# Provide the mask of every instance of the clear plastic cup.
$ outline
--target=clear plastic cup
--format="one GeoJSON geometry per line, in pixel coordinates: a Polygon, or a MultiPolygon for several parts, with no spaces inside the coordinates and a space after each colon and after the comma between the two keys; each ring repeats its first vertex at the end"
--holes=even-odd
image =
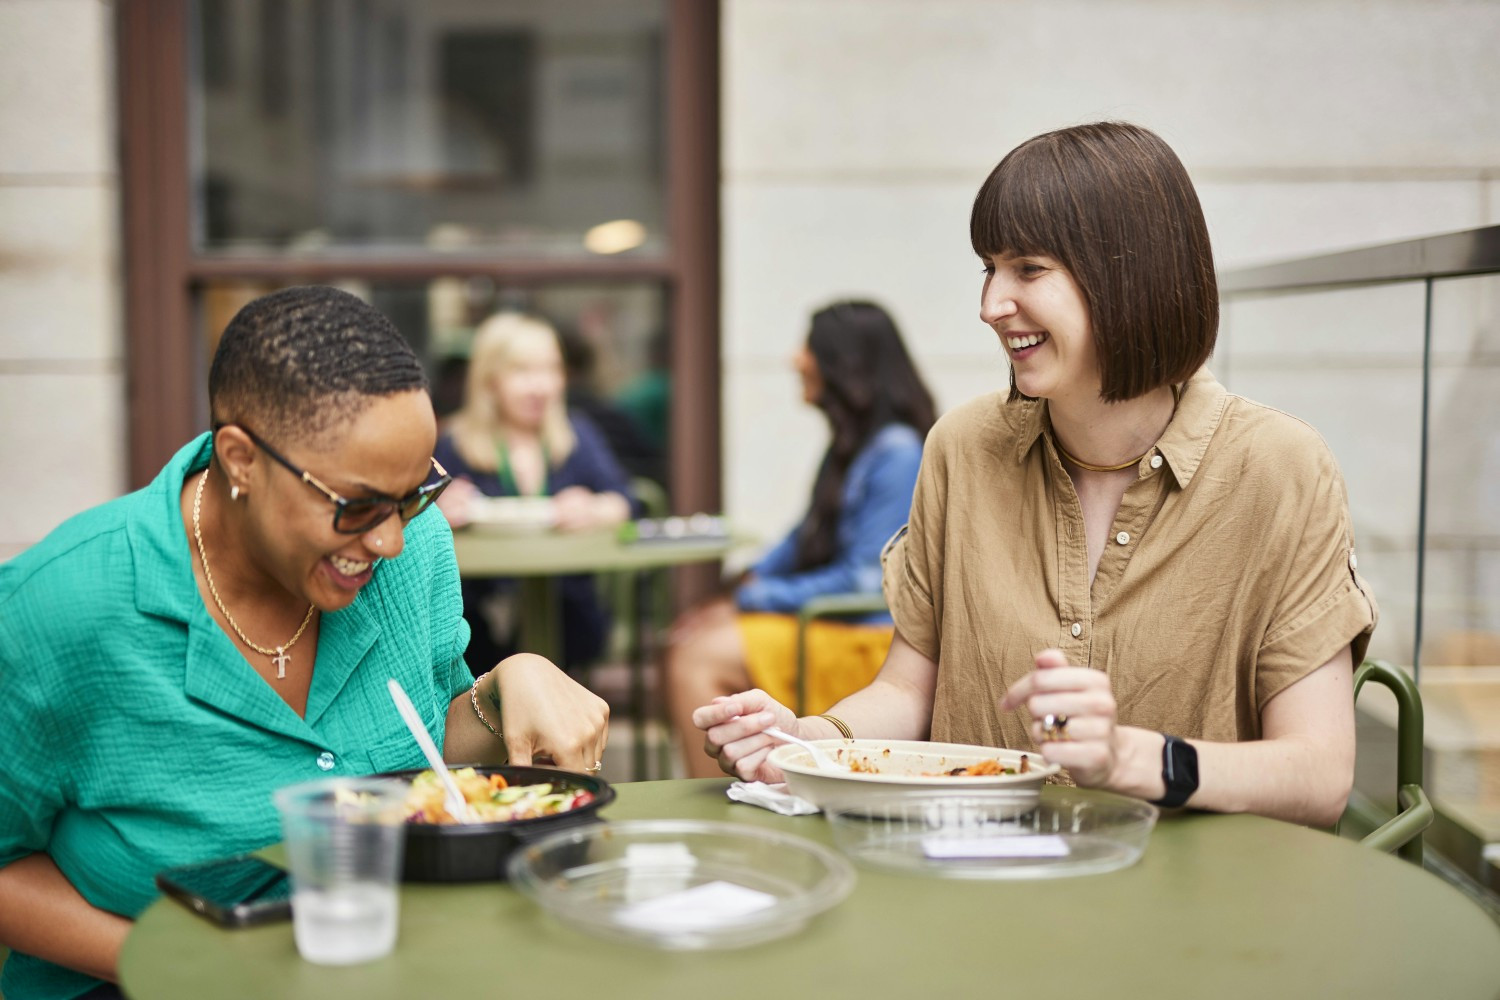
{"type": "Polygon", "coordinates": [[[389,953],[395,945],[398,912],[397,889],[405,828],[403,811],[407,785],[386,779],[336,778],[299,784],[278,790],[273,797],[280,813],[293,890],[293,917],[295,942],[302,958],[320,965],[346,965],[372,960],[389,953]]]}

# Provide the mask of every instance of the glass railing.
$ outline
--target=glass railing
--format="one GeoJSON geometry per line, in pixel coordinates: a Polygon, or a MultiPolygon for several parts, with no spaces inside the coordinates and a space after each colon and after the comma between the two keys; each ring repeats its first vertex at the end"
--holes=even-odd
{"type": "MultiPolygon", "coordinates": [[[[1426,712],[1426,786],[1440,813],[1427,843],[1479,884],[1500,890],[1500,623],[1500,225],[1225,273],[1221,278],[1223,325],[1212,368],[1231,391],[1303,418],[1321,432],[1341,466],[1349,489],[1359,568],[1376,593],[1382,615],[1369,654],[1408,667],[1419,682],[1426,712]]],[[[1394,798],[1393,699],[1369,688],[1360,699],[1360,756],[1355,808],[1389,808],[1394,798]]]]}

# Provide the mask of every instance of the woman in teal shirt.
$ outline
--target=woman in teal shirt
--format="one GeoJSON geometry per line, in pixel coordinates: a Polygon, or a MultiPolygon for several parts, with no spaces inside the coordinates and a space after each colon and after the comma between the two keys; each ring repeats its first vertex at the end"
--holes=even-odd
{"type": "Polygon", "coordinates": [[[308,778],[421,766],[421,757],[389,701],[385,679],[399,678],[451,760],[528,762],[543,754],[572,769],[595,768],[604,748],[607,707],[539,656],[512,656],[476,680],[462,661],[467,641],[450,532],[441,516],[418,517],[448,482],[432,457],[437,429],[420,363],[388,320],[355,297],[327,288],[293,288],[252,302],[229,324],[214,358],[208,390],[216,431],[187,444],[146,489],[77,516],[0,569],[0,730],[12,735],[0,781],[0,942],[13,948],[0,988],[8,999],[110,995],[116,960],[131,919],[156,896],[152,878],[162,868],[251,850],[280,839],[270,792],[308,778]]]}

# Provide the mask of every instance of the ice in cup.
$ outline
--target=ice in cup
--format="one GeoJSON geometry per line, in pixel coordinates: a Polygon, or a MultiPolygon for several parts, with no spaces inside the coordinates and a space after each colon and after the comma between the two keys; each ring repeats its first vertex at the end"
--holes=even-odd
{"type": "Polygon", "coordinates": [[[405,783],[375,778],[331,778],[282,788],[273,795],[280,814],[293,891],[292,899],[294,935],[299,953],[310,962],[328,965],[346,965],[372,960],[391,952],[396,939],[398,911],[397,885],[405,831],[404,802],[407,789],[405,783]]]}

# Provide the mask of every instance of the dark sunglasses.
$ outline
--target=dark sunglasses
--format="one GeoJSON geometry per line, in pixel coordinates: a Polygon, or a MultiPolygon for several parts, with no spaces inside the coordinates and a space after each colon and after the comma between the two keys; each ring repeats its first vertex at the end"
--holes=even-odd
{"type": "Polygon", "coordinates": [[[214,426],[216,431],[226,426],[237,426],[264,452],[334,504],[333,528],[338,533],[356,535],[370,531],[394,514],[405,524],[428,508],[451,482],[452,478],[435,458],[430,459],[437,478],[402,498],[376,497],[350,499],[343,497],[308,472],[300,468],[279,453],[243,424],[222,424],[214,426]]]}

